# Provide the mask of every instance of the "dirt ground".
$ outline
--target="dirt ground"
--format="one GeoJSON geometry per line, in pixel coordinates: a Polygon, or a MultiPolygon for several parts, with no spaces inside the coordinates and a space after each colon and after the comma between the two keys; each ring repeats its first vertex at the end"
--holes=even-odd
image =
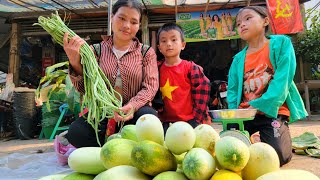
{"type": "MultiPolygon", "coordinates": [[[[21,140],[16,139],[7,141],[0,140],[0,158],[4,157],[10,154],[15,153],[32,154],[36,153],[53,152],[53,142],[49,142],[48,140],[40,140],[36,139],[26,140],[21,140]]],[[[300,169],[309,171],[320,177],[320,159],[309,157],[308,156],[294,155],[292,161],[286,165],[281,168],[284,169],[300,169]]],[[[309,121],[302,121],[296,122],[290,125],[290,131],[293,138],[300,135],[307,131],[314,133],[316,136],[320,137],[320,120],[311,120],[309,121]]],[[[220,123],[214,123],[213,126],[217,131],[221,131],[222,128],[220,123]]]]}

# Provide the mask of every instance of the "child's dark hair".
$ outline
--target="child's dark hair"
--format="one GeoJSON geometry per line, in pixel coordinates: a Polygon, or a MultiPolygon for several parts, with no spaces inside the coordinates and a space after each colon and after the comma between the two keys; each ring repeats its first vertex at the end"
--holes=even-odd
{"type": "Polygon", "coordinates": [[[116,14],[119,9],[119,8],[123,7],[127,7],[136,9],[139,12],[140,16],[140,20],[141,18],[142,12],[142,8],[140,3],[136,0],[119,0],[113,5],[112,9],[112,13],[113,15],[116,14]]]}
{"type": "MultiPolygon", "coordinates": [[[[264,18],[268,17],[270,19],[269,13],[268,12],[266,8],[261,6],[248,6],[241,8],[238,12],[235,19],[236,19],[236,23],[238,19],[238,15],[244,10],[247,9],[252,10],[259,14],[262,18],[264,18]]],[[[269,22],[269,26],[268,24],[265,28],[265,33],[267,33],[268,32],[270,23],[269,22]]]]}
{"type": "Polygon", "coordinates": [[[184,32],[180,26],[175,23],[168,23],[164,24],[158,31],[157,36],[157,43],[159,46],[159,40],[161,32],[166,31],[175,30],[179,32],[181,37],[181,41],[183,42],[185,41],[184,38],[184,32]]]}

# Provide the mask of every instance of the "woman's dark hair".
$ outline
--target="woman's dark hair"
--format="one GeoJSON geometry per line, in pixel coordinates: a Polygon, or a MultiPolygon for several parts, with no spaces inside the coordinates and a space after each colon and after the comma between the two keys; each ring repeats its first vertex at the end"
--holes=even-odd
{"type": "MultiPolygon", "coordinates": [[[[242,11],[247,9],[252,10],[259,14],[262,18],[264,18],[268,17],[270,20],[271,21],[269,14],[266,8],[261,6],[248,6],[241,8],[238,12],[235,19],[236,19],[236,23],[238,19],[238,16],[242,11]]],[[[269,26],[268,24],[265,28],[265,33],[267,33],[268,32],[270,23],[269,22],[269,26]]]]}
{"type": "Polygon", "coordinates": [[[220,17],[216,14],[215,13],[212,17],[212,21],[214,21],[214,18],[215,16],[218,17],[218,21],[220,21],[220,17]]]}
{"type": "Polygon", "coordinates": [[[184,32],[180,26],[174,23],[167,23],[165,24],[158,30],[157,37],[157,45],[159,45],[159,40],[161,32],[165,31],[167,32],[171,30],[176,30],[180,33],[181,39],[182,42],[186,41],[184,39],[184,32]]]}
{"type": "Polygon", "coordinates": [[[112,14],[115,15],[119,9],[119,8],[123,7],[127,7],[136,9],[139,12],[140,16],[140,20],[141,18],[142,12],[142,8],[140,3],[136,0],[119,0],[113,5],[112,10],[112,14]]]}
{"type": "Polygon", "coordinates": [[[203,17],[203,13],[200,13],[200,17],[203,17]]]}

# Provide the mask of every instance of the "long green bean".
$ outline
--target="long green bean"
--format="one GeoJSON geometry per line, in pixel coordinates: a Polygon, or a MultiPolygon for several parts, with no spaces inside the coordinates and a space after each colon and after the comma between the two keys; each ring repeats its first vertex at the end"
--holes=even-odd
{"type": "MultiPolygon", "coordinates": [[[[98,126],[101,121],[106,118],[112,118],[114,115],[114,111],[117,112],[124,117],[126,116],[119,109],[122,105],[122,97],[118,92],[114,90],[111,84],[97,63],[96,58],[90,46],[85,42],[80,49],[81,63],[83,67],[83,72],[85,92],[83,99],[82,109],[84,106],[88,107],[87,122],[95,129],[97,141],[100,146],[101,146],[98,136],[98,126]],[[117,96],[120,97],[118,100],[117,96]]],[[[66,32],[70,33],[69,34],[68,40],[77,35],[77,34],[67,27],[60,17],[57,11],[56,13],[51,15],[51,17],[45,17],[41,16],[38,18],[38,22],[33,25],[39,25],[51,35],[57,43],[63,46],[63,37],[66,32]]]]}

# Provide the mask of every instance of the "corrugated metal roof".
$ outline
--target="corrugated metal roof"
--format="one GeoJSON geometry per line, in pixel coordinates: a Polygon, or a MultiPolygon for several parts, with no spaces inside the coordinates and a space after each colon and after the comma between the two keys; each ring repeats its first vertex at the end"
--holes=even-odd
{"type": "MultiPolygon", "coordinates": [[[[73,10],[103,8],[108,7],[108,0],[0,0],[1,4],[0,5],[0,12],[29,12],[46,11],[50,11],[64,9],[73,10]]],[[[175,6],[175,0],[139,0],[140,2],[145,4],[148,7],[171,6],[175,6]]],[[[197,5],[206,4],[208,0],[178,0],[177,3],[179,6],[184,5],[197,5]]],[[[215,4],[224,3],[245,2],[247,0],[210,0],[210,4],[211,3],[215,4]]],[[[117,1],[113,0],[113,4],[117,1]]]]}

